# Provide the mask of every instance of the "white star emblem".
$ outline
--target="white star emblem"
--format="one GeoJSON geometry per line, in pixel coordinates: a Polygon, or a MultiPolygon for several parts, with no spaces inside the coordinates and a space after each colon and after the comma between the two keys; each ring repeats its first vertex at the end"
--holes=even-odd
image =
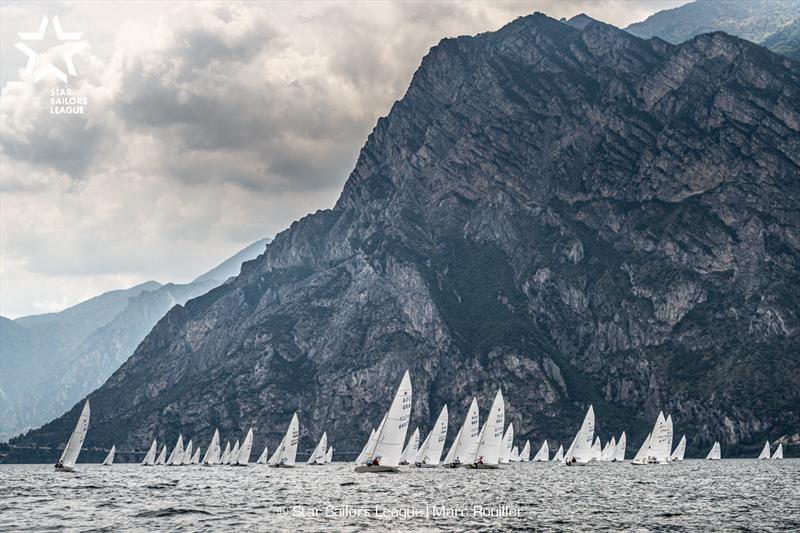
{"type": "MultiPolygon", "coordinates": [[[[26,75],[34,74],[34,81],[37,82],[44,77],[50,75],[60,80],[66,84],[68,80],[68,75],[77,76],[77,72],[72,58],[85,47],[87,43],[83,42],[76,43],[66,49],[63,56],[67,71],[67,74],[54,65],[49,63],[36,69],[37,58],[39,54],[23,42],[18,42],[14,46],[28,57],[25,69],[26,75]]],[[[37,32],[21,32],[17,34],[22,41],[42,41],[50,21],[47,16],[43,15],[37,32]]],[[[57,15],[52,20],[58,41],[78,41],[83,35],[79,32],[64,32],[57,15]]]]}

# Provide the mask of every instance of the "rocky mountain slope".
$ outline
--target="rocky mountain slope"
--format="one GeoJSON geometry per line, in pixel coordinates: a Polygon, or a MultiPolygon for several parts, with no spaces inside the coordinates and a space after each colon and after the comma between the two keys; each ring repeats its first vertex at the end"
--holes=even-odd
{"type": "MultiPolygon", "coordinates": [[[[414,390],[412,423],[427,431],[442,405],[448,403],[454,426],[460,423],[472,395],[478,395],[484,415],[498,386],[502,387],[518,438],[569,443],[589,403],[594,403],[601,437],[627,430],[631,449],[641,443],[660,409],[672,413],[678,433],[687,433],[690,457],[720,439],[725,454],[756,453],[765,438],[797,442],[800,423],[800,316],[800,216],[800,66],[755,44],[721,33],[702,35],[679,45],[642,39],[602,23],[590,22],[580,29],[537,13],[514,21],[496,32],[440,41],[423,60],[406,93],[370,135],[335,207],[302,218],[281,234],[232,281],[170,310],[127,360],[91,398],[93,413],[87,444],[144,450],[153,437],[173,443],[179,431],[204,442],[218,425],[224,438],[239,437],[252,425],[256,430],[255,448],[276,444],[295,410],[301,419],[301,449],[310,449],[324,429],[339,452],[357,451],[379,420],[404,370],[410,368],[414,390]]],[[[12,442],[18,446],[63,445],[78,415],[78,404],[69,413],[12,442]]]]}
{"type": "Polygon", "coordinates": [[[631,33],[644,38],[657,37],[676,44],[701,34],[717,31],[722,31],[752,41],[800,62],[800,0],[697,0],[672,9],[664,10],[654,14],[644,21],[632,24],[625,29],[631,33]]]}
{"type": "Polygon", "coordinates": [[[112,291],[78,304],[61,312],[23,317],[13,321],[2,319],[2,383],[3,400],[0,412],[0,437],[7,438],[59,416],[85,395],[101,385],[128,357],[161,317],[173,306],[205,293],[238,273],[242,263],[255,257],[264,250],[270,239],[262,239],[242,250],[217,267],[188,284],[161,284],[151,281],[126,290],[112,291]]]}

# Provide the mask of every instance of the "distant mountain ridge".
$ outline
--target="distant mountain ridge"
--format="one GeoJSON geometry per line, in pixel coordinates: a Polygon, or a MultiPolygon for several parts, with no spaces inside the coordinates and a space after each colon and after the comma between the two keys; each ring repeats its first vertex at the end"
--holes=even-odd
{"type": "Polygon", "coordinates": [[[629,25],[625,30],[642,38],[658,37],[672,43],[677,44],[701,34],[722,31],[762,45],[775,52],[800,61],[800,0],[697,0],[678,7],[657,12],[643,21],[629,25]]]}
{"type": "Polygon", "coordinates": [[[187,284],[165,284],[149,281],[129,289],[109,291],[57,313],[26,316],[12,321],[0,316],[0,364],[2,380],[0,384],[0,441],[41,424],[61,414],[79,399],[102,384],[124,361],[163,315],[173,306],[205,293],[237,275],[242,263],[252,259],[264,251],[271,239],[261,239],[242,250],[213,269],[187,284]]]}

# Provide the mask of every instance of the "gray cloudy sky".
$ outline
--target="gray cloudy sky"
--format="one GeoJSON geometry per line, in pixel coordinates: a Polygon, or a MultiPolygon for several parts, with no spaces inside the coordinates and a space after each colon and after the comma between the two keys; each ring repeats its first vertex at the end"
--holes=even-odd
{"type": "MultiPolygon", "coordinates": [[[[2,143],[0,154],[0,314],[10,317],[59,310],[102,292],[148,280],[186,282],[254,240],[277,233],[304,214],[333,205],[372,126],[403,93],[423,55],[442,38],[497,29],[518,16],[540,11],[557,18],[584,13],[621,27],[688,0],[555,0],[508,2],[311,2],[307,3],[7,2],[0,3],[0,103],[2,143]],[[14,47],[20,32],[36,32],[42,15],[59,16],[64,32],[82,32],[86,47],[74,57],[77,73],[65,87],[88,99],[85,115],[51,115],[48,107],[49,89],[66,85],[48,78],[35,82],[24,71],[26,56],[14,47]]],[[[43,41],[26,43],[42,54],[37,60],[66,70],[62,55],[68,45],[57,40],[52,23],[43,41]]]]}

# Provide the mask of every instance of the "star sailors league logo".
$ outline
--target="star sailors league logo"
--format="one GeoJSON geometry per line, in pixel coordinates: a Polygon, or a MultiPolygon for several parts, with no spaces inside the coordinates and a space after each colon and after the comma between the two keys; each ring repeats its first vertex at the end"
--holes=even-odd
{"type": "Polygon", "coordinates": [[[87,42],[78,42],[83,34],[79,32],[64,32],[57,15],[52,18],[52,24],[59,42],[75,43],[65,48],[63,58],[67,73],[51,63],[41,64],[40,54],[31,48],[26,42],[43,41],[51,20],[43,14],[38,30],[34,32],[21,32],[17,34],[22,41],[13,45],[28,57],[24,72],[28,75],[33,74],[34,83],[45,77],[51,76],[56,78],[64,83],[68,82],[69,76],[77,76],[77,72],[72,58],[86,46],[87,42]]]}

